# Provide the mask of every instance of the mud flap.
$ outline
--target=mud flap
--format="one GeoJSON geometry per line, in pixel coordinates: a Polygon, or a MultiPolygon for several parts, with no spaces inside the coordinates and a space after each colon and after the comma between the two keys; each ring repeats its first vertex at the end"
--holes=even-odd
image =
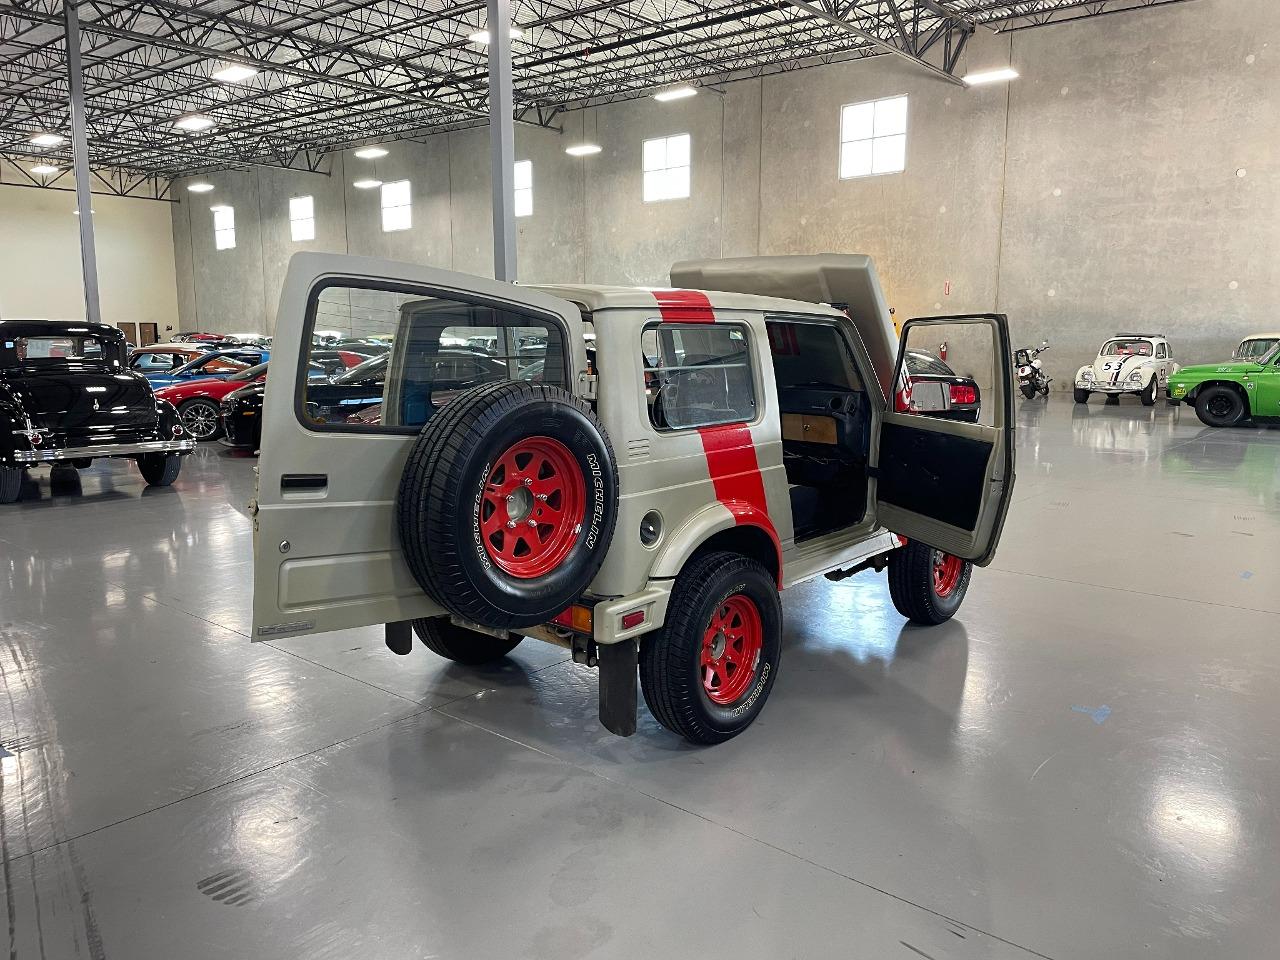
{"type": "Polygon", "coordinates": [[[392,652],[402,656],[410,654],[413,648],[413,634],[410,621],[405,620],[385,624],[385,641],[387,646],[392,652]]]}
{"type": "Polygon", "coordinates": [[[637,730],[638,686],[638,646],[636,640],[625,640],[612,644],[598,645],[599,693],[599,718],[602,725],[611,732],[619,736],[632,736],[637,730]]]}

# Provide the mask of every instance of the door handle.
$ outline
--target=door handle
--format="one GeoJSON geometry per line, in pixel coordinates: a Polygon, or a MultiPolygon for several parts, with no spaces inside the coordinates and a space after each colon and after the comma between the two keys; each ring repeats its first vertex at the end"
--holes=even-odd
{"type": "Polygon", "coordinates": [[[327,474],[285,474],[281,476],[280,486],[282,491],[293,490],[322,490],[327,487],[328,479],[327,474]]]}

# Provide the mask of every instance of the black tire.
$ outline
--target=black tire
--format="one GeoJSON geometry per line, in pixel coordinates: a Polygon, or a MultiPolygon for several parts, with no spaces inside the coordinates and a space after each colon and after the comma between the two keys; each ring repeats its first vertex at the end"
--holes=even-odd
{"type": "Polygon", "coordinates": [[[138,457],[137,461],[140,472],[146,482],[149,486],[158,487],[169,486],[175,481],[179,474],[181,467],[181,456],[176,453],[160,453],[156,454],[144,454],[138,457]]]}
{"type": "Polygon", "coordinates": [[[1092,392],[1079,388],[1074,388],[1074,399],[1077,404],[1088,404],[1092,392]]]}
{"type": "MultiPolygon", "coordinates": [[[[607,435],[586,403],[557,387],[537,383],[500,381],[479,386],[453,399],[427,422],[408,456],[397,497],[397,526],[409,568],[428,596],[460,618],[483,626],[507,630],[546,622],[579,598],[602,564],[617,520],[618,487],[616,461],[607,435]],[[481,525],[492,522],[499,509],[485,496],[490,480],[498,476],[503,458],[531,443],[558,448],[564,470],[551,473],[566,491],[579,480],[583,498],[579,524],[567,527],[564,515],[549,536],[563,548],[543,569],[514,573],[497,558],[510,535],[514,555],[504,562],[517,562],[524,525],[484,533],[481,525]]],[[[535,519],[544,509],[533,497],[520,495],[529,504],[518,523],[529,523],[540,538],[542,529],[535,519]]],[[[510,495],[513,500],[522,490],[517,486],[510,495]]],[[[511,478],[504,470],[502,486],[511,478]]]]}
{"type": "Polygon", "coordinates": [[[20,468],[0,466],[0,504],[8,504],[16,502],[20,497],[23,478],[25,471],[20,468]]]}
{"type": "MultiPolygon", "coordinates": [[[[756,561],[736,554],[716,551],[691,561],[676,579],[664,628],[642,638],[639,665],[642,692],[651,712],[661,725],[695,744],[721,743],[743,732],[761,712],[778,674],[781,652],[782,611],[774,578],[756,561]],[[729,618],[753,607],[758,618],[760,650],[749,675],[725,674],[734,686],[723,691],[728,694],[741,685],[741,692],[727,702],[714,702],[704,683],[702,657],[706,638],[715,617],[729,618]]],[[[724,655],[729,646],[718,638],[724,655]]]]}
{"type": "Polygon", "coordinates": [[[1218,385],[1214,385],[1202,389],[1196,398],[1195,407],[1197,415],[1204,424],[1213,427],[1231,427],[1241,422],[1246,417],[1246,407],[1243,397],[1235,390],[1229,387],[1218,385]]]}
{"type": "Polygon", "coordinates": [[[445,617],[415,619],[412,623],[413,629],[422,643],[435,654],[464,665],[478,665],[501,659],[511,652],[523,639],[519,634],[509,634],[505,639],[458,626],[445,617]]]}
{"type": "Polygon", "coordinates": [[[1037,390],[1034,384],[1030,383],[1021,383],[1020,388],[1021,392],[1025,399],[1032,399],[1036,396],[1037,390]]]}
{"type": "Polygon", "coordinates": [[[967,561],[957,561],[963,566],[952,588],[944,594],[939,593],[934,575],[935,567],[939,559],[949,556],[922,543],[910,541],[906,546],[891,552],[888,567],[888,582],[892,601],[900,614],[918,624],[937,625],[947,621],[957,612],[967,592],[971,577],[973,565],[967,561]]]}
{"type": "Polygon", "coordinates": [[[1150,382],[1139,395],[1140,400],[1143,406],[1154,406],[1156,402],[1159,383],[1158,377],[1153,375],[1150,382]]]}
{"type": "Polygon", "coordinates": [[[184,428],[191,437],[198,441],[209,441],[216,440],[222,432],[219,407],[208,399],[198,398],[184,402],[177,410],[184,428]]]}

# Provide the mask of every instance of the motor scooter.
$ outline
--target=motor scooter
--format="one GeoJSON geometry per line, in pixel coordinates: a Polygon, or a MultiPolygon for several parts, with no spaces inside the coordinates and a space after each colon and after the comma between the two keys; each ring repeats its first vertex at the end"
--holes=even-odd
{"type": "Polygon", "coordinates": [[[1051,379],[1045,376],[1039,355],[1049,348],[1048,340],[1044,340],[1038,348],[1020,348],[1015,351],[1015,360],[1020,390],[1025,398],[1032,399],[1038,393],[1048,397],[1051,379]]]}

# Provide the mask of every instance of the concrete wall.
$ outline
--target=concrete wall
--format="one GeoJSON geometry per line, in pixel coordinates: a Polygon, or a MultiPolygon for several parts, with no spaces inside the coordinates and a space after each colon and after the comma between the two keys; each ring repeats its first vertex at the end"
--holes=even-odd
{"type": "MultiPolygon", "coordinates": [[[[73,192],[27,188],[0,181],[0,318],[81,319],[85,316],[75,196],[73,192]]],[[[175,244],[170,225],[170,204],[141,199],[94,195],[93,204],[102,317],[109,322],[156,322],[162,334],[166,327],[177,330],[179,311],[175,286],[175,244]]],[[[0,180],[13,182],[20,176],[5,163],[0,180]]],[[[64,177],[57,186],[75,186],[70,177],[64,177]]]]}
{"type": "MultiPolygon", "coordinates": [[[[1113,331],[1143,327],[1169,333],[1181,360],[1218,357],[1249,330],[1277,326],[1273,292],[1280,277],[1280,5],[1268,0],[1200,0],[1188,4],[1003,35],[982,32],[970,43],[961,71],[1013,64],[1023,76],[1013,84],[963,90],[891,57],[841,64],[730,84],[724,91],[666,104],[644,99],[562,115],[563,135],[522,127],[517,130],[517,156],[534,161],[535,214],[517,221],[521,280],[664,284],[669,263],[680,258],[835,251],[871,253],[899,316],[998,309],[1009,313],[1018,342],[1053,341],[1046,360],[1060,387],[1113,331]],[[903,174],[842,181],[837,176],[839,106],[904,93],[910,96],[907,166],[903,174]],[[648,205],[641,200],[641,141],[680,131],[693,137],[692,197],[648,205]],[[562,147],[583,138],[601,143],[604,152],[581,160],[565,156],[562,147]]],[[[308,192],[316,197],[317,248],[384,256],[484,274],[492,271],[487,130],[477,129],[389,145],[390,155],[377,163],[336,156],[330,177],[267,170],[212,176],[217,192],[183,199],[174,211],[178,254],[179,298],[185,328],[272,328],[281,279],[289,254],[287,197],[308,192]],[[385,180],[408,177],[414,182],[414,227],[403,234],[382,233],[377,191],[355,191],[350,181],[374,174],[385,180]],[[235,251],[213,252],[210,203],[233,203],[242,244],[235,251]]]]}

